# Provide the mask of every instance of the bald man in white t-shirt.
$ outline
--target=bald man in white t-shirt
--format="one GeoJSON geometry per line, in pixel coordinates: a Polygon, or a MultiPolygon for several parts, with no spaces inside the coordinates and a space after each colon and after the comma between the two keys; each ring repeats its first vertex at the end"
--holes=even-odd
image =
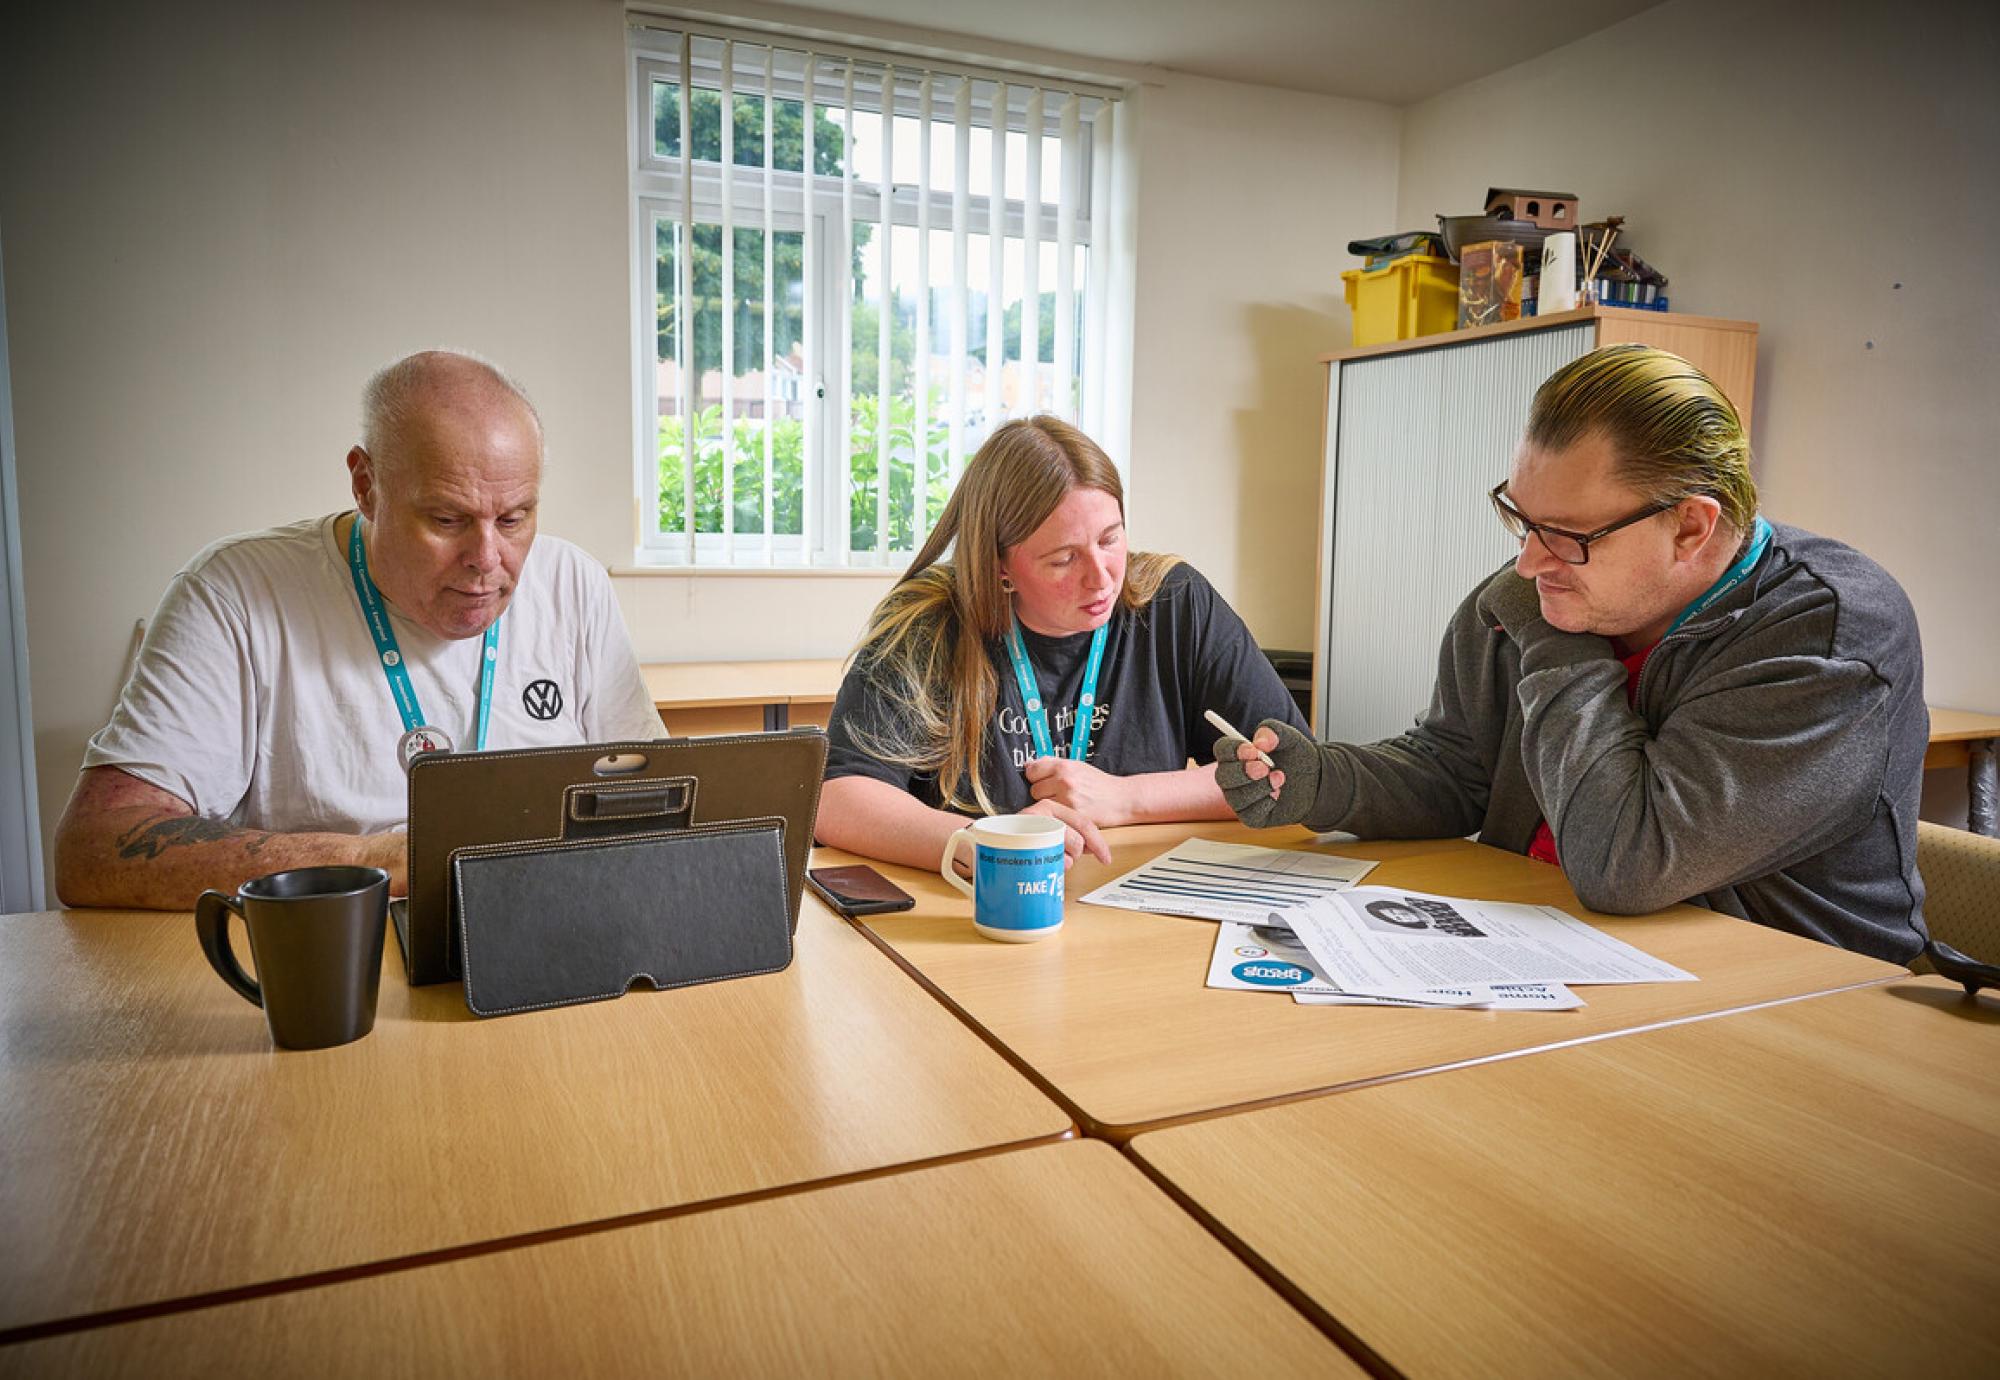
{"type": "Polygon", "coordinates": [[[91,739],[75,791],[56,834],[56,889],[65,904],[187,910],[205,887],[233,890],[248,878],[292,867],[348,863],[385,868],[398,895],[406,888],[406,761],[419,751],[540,746],[664,736],[601,565],[561,539],[535,536],[544,444],[539,419],[523,393],[493,367],[463,354],[426,351],[377,373],[364,395],[364,440],[346,456],[356,510],[221,540],[200,553],[168,586],[110,722],[91,739]]]}

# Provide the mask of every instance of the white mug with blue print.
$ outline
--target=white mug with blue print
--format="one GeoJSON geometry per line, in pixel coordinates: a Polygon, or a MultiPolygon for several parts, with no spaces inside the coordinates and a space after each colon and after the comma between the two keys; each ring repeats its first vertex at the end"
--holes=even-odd
{"type": "Polygon", "coordinates": [[[939,870],[943,879],[974,899],[974,929],[988,938],[1013,942],[1033,941],[1054,933],[1062,926],[1064,910],[1065,825],[1058,819],[1040,815],[1005,815],[981,819],[953,833],[946,843],[939,870]],[[961,839],[972,842],[971,883],[958,876],[955,867],[961,839]]]}

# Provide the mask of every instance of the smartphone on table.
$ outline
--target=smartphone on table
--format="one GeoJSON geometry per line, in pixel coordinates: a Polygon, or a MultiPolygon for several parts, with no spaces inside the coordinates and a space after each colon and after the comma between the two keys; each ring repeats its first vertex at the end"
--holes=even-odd
{"type": "Polygon", "coordinates": [[[843,867],[808,869],[807,879],[815,891],[834,908],[849,918],[908,910],[914,906],[914,898],[896,886],[873,868],[865,865],[852,865],[843,867]]]}

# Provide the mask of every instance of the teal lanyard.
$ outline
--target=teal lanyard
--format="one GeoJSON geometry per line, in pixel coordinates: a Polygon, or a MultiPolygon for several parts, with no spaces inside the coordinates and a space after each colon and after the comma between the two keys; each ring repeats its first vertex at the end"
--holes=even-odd
{"type": "MultiPolygon", "coordinates": [[[[357,512],[351,532],[349,550],[351,573],[361,608],[406,732],[428,727],[381,598],[367,570],[363,540],[363,519],[357,512]]],[[[491,698],[497,658],[499,618],[485,630],[475,733],[477,751],[486,749],[491,698]]]]}
{"type": "MultiPolygon", "coordinates": [[[[1023,640],[1018,618],[1012,620],[1005,639],[1038,757],[1054,757],[1055,753],[1047,714],[1023,640]]],[[[1096,629],[1091,641],[1068,753],[1072,760],[1085,761],[1093,726],[1096,701],[1095,692],[1108,631],[1107,624],[1096,629]]]]}
{"type": "Polygon", "coordinates": [[[1680,613],[1663,636],[1669,636],[1683,625],[1712,606],[1746,578],[1767,549],[1773,534],[1772,526],[1760,515],[1755,521],[1752,541],[1749,548],[1709,589],[1706,593],[1690,604],[1680,613]]]}

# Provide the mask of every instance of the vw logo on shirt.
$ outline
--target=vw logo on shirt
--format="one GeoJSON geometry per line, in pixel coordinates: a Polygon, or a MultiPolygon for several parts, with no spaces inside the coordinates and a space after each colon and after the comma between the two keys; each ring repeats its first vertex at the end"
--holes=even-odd
{"type": "Polygon", "coordinates": [[[560,688],[552,679],[538,679],[529,684],[523,691],[523,706],[532,718],[543,721],[552,720],[561,714],[564,704],[564,699],[560,688]]]}

